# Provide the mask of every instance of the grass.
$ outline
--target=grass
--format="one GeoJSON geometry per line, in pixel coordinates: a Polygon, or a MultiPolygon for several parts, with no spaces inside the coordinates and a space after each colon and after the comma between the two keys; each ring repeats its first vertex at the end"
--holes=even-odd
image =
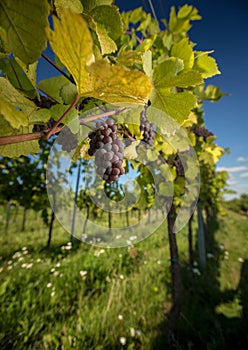
{"type": "MultiPolygon", "coordinates": [[[[118,349],[139,350],[164,349],[163,334],[165,314],[171,304],[169,249],[166,230],[163,226],[147,239],[132,248],[102,249],[75,241],[72,247],[68,244],[69,236],[56,221],[50,250],[44,250],[48,230],[37,215],[30,210],[25,232],[20,232],[21,212],[11,221],[8,233],[4,233],[5,208],[1,208],[0,265],[0,302],[1,306],[0,337],[0,349],[50,349],[109,350],[118,349]]],[[[248,249],[247,218],[228,211],[226,216],[220,217],[218,227],[213,227],[210,233],[212,242],[208,249],[209,256],[206,270],[196,273],[191,278],[187,266],[187,233],[186,228],[178,234],[178,240],[183,270],[183,275],[186,292],[184,307],[178,330],[178,349],[228,349],[227,344],[234,332],[242,333],[243,317],[242,291],[240,287],[240,277],[241,269],[244,264],[241,259],[248,260],[248,249]]]]}

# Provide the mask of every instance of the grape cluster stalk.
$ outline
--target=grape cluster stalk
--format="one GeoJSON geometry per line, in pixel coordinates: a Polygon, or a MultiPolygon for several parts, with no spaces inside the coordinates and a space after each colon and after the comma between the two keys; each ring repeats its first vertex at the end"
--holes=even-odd
{"type": "Polygon", "coordinates": [[[208,137],[213,136],[213,133],[209,131],[209,130],[202,126],[198,125],[196,125],[194,129],[194,131],[195,135],[200,136],[202,136],[205,140],[208,137]]]}
{"type": "Polygon", "coordinates": [[[148,146],[152,147],[154,143],[155,136],[156,130],[156,126],[154,123],[150,123],[147,118],[146,113],[146,108],[142,110],[140,114],[140,131],[143,132],[143,140],[148,146]]]}
{"type": "Polygon", "coordinates": [[[95,156],[96,171],[98,175],[102,177],[106,182],[110,183],[117,180],[120,176],[124,174],[125,170],[122,166],[124,154],[124,145],[122,141],[117,134],[117,127],[114,123],[114,121],[112,118],[108,118],[105,122],[96,122],[96,130],[89,133],[90,143],[90,147],[87,153],[91,156],[95,156]]]}

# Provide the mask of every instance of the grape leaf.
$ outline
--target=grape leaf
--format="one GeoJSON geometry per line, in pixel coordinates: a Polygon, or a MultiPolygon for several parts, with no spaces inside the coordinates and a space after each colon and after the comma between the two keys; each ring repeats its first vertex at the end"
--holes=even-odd
{"type": "Polygon", "coordinates": [[[29,119],[29,124],[31,125],[36,124],[47,123],[51,118],[51,114],[50,109],[42,108],[38,110],[33,112],[30,116],[29,119]]]}
{"type": "Polygon", "coordinates": [[[150,50],[146,51],[145,51],[142,57],[143,67],[144,71],[149,78],[152,79],[152,72],[153,74],[152,65],[152,51],[150,50]]]}
{"type": "Polygon", "coordinates": [[[90,11],[94,8],[98,6],[107,5],[111,5],[113,4],[113,0],[81,0],[82,3],[85,11],[89,12],[90,11]]]}
{"type": "Polygon", "coordinates": [[[9,80],[14,87],[22,92],[24,92],[25,96],[26,96],[32,99],[36,97],[37,95],[36,90],[33,85],[32,83],[24,72],[22,68],[15,59],[16,58],[5,58],[7,59],[2,59],[2,64],[3,70],[7,76],[9,80]]]}
{"type": "MultiPolygon", "coordinates": [[[[35,153],[39,153],[40,151],[39,141],[35,140],[33,141],[21,142],[12,144],[4,145],[0,146],[0,155],[5,157],[16,158],[20,157],[22,155],[27,155],[31,153],[33,154],[35,153]]],[[[0,116],[0,123],[1,127],[0,132],[0,136],[5,136],[16,135],[27,134],[32,132],[32,126],[24,126],[19,128],[21,129],[17,130],[12,128],[9,123],[0,116]]]]}
{"type": "Polygon", "coordinates": [[[34,103],[27,99],[11,85],[9,81],[2,77],[0,77],[0,85],[1,107],[1,112],[4,117],[13,128],[18,128],[22,125],[28,125],[28,117],[33,111],[37,109],[36,105],[34,103]]]}
{"type": "Polygon", "coordinates": [[[215,86],[210,84],[210,85],[207,86],[205,90],[204,89],[204,85],[202,85],[198,87],[195,88],[194,91],[198,97],[202,100],[209,100],[215,102],[216,102],[223,96],[228,96],[228,94],[221,91],[219,87],[215,86]]]}
{"type": "Polygon", "coordinates": [[[97,98],[110,103],[129,102],[135,102],[143,104],[145,100],[151,91],[152,87],[147,76],[143,73],[138,71],[134,71],[128,70],[123,67],[119,66],[112,66],[105,60],[100,60],[88,66],[88,70],[91,75],[93,88],[91,92],[87,92],[86,95],[97,98]]]}
{"type": "Polygon", "coordinates": [[[0,5],[0,21],[1,25],[6,31],[8,44],[11,51],[24,62],[28,64],[35,62],[39,57],[41,53],[46,47],[46,33],[45,31],[48,26],[48,20],[49,8],[47,0],[34,0],[30,1],[26,0],[21,1],[11,0],[1,0],[0,5]]]}
{"type": "Polygon", "coordinates": [[[93,9],[90,13],[90,14],[96,23],[101,24],[101,27],[103,27],[106,29],[106,33],[114,40],[118,39],[122,33],[123,29],[120,14],[118,8],[115,6],[102,5],[104,6],[98,6],[93,9]]]}
{"type": "Polygon", "coordinates": [[[154,89],[149,97],[152,103],[152,106],[162,110],[171,117],[176,120],[179,124],[183,123],[185,119],[189,116],[190,110],[195,106],[196,102],[196,97],[189,92],[171,93],[169,89],[159,88],[161,89],[154,89]]]}
{"type": "Polygon", "coordinates": [[[201,73],[202,77],[205,78],[209,78],[215,75],[220,74],[221,74],[219,70],[216,62],[215,59],[207,55],[200,55],[195,61],[193,68],[201,73]]]}
{"type": "Polygon", "coordinates": [[[3,58],[7,56],[10,52],[7,41],[6,33],[4,29],[1,26],[0,29],[0,58],[3,58]]]}
{"type": "MultiPolygon", "coordinates": [[[[66,124],[71,129],[72,133],[77,133],[79,129],[79,124],[78,113],[76,109],[75,108],[70,111],[70,112],[63,121],[63,124],[66,124]]],[[[68,108],[68,106],[59,104],[55,105],[50,108],[51,117],[55,120],[58,120],[65,112],[68,108]]]]}
{"type": "Polygon", "coordinates": [[[76,83],[79,95],[83,95],[86,91],[90,91],[92,88],[89,74],[86,69],[86,65],[90,64],[93,59],[93,44],[90,32],[84,19],[78,14],[68,11],[61,11],[61,22],[53,15],[54,27],[54,31],[50,30],[48,32],[49,41],[52,48],[60,60],[71,73],[76,83]]]}
{"type": "Polygon", "coordinates": [[[107,30],[106,30],[105,26],[100,23],[96,23],[96,31],[98,39],[100,44],[101,50],[102,55],[109,54],[114,52],[117,50],[117,46],[115,43],[108,34],[107,30]]]}
{"type": "Polygon", "coordinates": [[[82,13],[83,11],[83,7],[81,2],[79,1],[81,0],[55,0],[55,7],[58,15],[60,16],[61,12],[61,11],[68,10],[69,10],[76,13],[82,13]]]}
{"type": "Polygon", "coordinates": [[[65,85],[61,88],[59,93],[65,104],[71,104],[74,100],[77,94],[77,90],[75,85],[71,83],[67,80],[67,84],[65,85]]]}
{"type": "Polygon", "coordinates": [[[60,94],[61,89],[69,83],[68,79],[67,79],[63,76],[57,76],[59,77],[54,77],[50,78],[40,81],[38,85],[40,89],[46,93],[47,95],[48,96],[54,100],[62,104],[64,102],[60,94]]]}
{"type": "Polygon", "coordinates": [[[140,140],[132,142],[129,146],[125,148],[124,153],[124,157],[128,159],[133,159],[133,160],[137,159],[138,155],[136,149],[136,147],[140,144],[140,140]]]}
{"type": "Polygon", "coordinates": [[[184,64],[184,69],[190,69],[193,67],[194,63],[194,53],[192,47],[189,42],[188,39],[189,38],[185,38],[180,41],[176,43],[172,46],[171,52],[171,56],[177,57],[183,60],[184,64]]]}
{"type": "Polygon", "coordinates": [[[119,54],[116,59],[116,63],[127,67],[132,67],[138,64],[142,65],[142,53],[143,52],[130,50],[122,49],[119,52],[119,54]]]}

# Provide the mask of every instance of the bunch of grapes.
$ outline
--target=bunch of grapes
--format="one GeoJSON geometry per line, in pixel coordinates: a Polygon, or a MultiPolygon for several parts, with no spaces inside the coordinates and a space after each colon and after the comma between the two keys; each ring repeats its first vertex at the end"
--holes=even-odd
{"type": "Polygon", "coordinates": [[[55,125],[56,121],[52,118],[45,124],[34,124],[33,128],[33,132],[37,132],[46,131],[49,129],[50,129],[55,125]]]}
{"type": "Polygon", "coordinates": [[[208,137],[213,136],[213,133],[208,130],[204,127],[199,125],[196,125],[194,129],[194,131],[195,135],[200,136],[202,136],[205,140],[208,137]]]}
{"type": "Polygon", "coordinates": [[[150,122],[147,120],[146,112],[146,108],[142,110],[140,114],[140,129],[141,133],[143,130],[143,141],[150,146],[153,146],[154,140],[155,139],[156,125],[152,123],[148,123],[150,122]]]}
{"type": "Polygon", "coordinates": [[[96,122],[96,130],[89,133],[90,143],[90,147],[87,153],[91,156],[95,155],[96,172],[107,182],[110,183],[117,180],[125,172],[122,165],[124,154],[124,146],[122,140],[118,138],[117,131],[117,127],[114,123],[114,120],[111,118],[107,118],[106,123],[102,122],[96,122]]]}
{"type": "Polygon", "coordinates": [[[184,176],[185,172],[184,174],[184,168],[181,160],[178,156],[174,159],[173,163],[176,168],[176,172],[178,176],[184,176]]]}

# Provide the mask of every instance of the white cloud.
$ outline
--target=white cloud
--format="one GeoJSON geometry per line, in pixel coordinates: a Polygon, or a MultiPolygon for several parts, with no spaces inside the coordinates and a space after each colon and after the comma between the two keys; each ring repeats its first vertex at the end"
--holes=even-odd
{"type": "Polygon", "coordinates": [[[240,166],[238,167],[217,167],[217,171],[221,171],[234,172],[238,172],[248,170],[248,167],[246,166],[240,166]]]}
{"type": "Polygon", "coordinates": [[[248,178],[248,173],[244,173],[240,174],[240,177],[243,178],[248,178]]]}
{"type": "Polygon", "coordinates": [[[245,158],[241,156],[242,157],[238,157],[237,160],[237,162],[247,162],[248,160],[248,158],[245,158]]]}

